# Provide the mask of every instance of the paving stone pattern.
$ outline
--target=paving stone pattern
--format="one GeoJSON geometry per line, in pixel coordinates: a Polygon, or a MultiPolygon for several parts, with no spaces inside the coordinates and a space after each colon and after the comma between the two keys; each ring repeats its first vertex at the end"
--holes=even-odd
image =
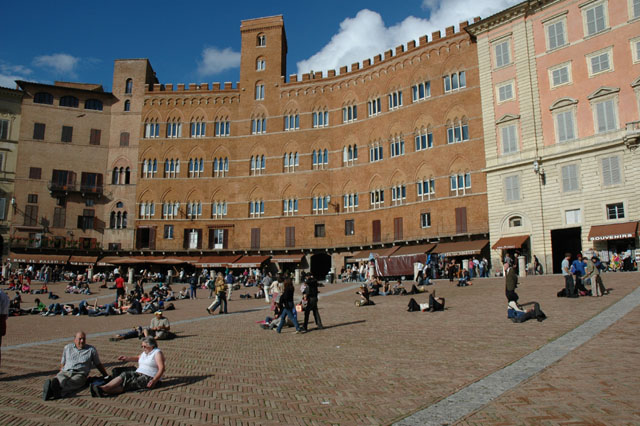
{"type": "MultiPolygon", "coordinates": [[[[87,331],[89,343],[96,346],[107,368],[120,365],[116,356],[141,353],[138,339],[109,343],[108,336],[114,331],[149,322],[152,316],[72,317],[19,317],[10,319],[0,370],[0,424],[75,424],[98,425],[116,424],[331,425],[368,425],[391,424],[427,407],[511,364],[580,325],[638,288],[638,273],[616,273],[604,277],[613,294],[602,298],[558,299],[555,294],[562,286],[562,277],[550,276],[524,278],[519,291],[522,301],[537,300],[549,317],[543,324],[535,321],[517,325],[507,320],[503,279],[475,279],[473,287],[459,288],[443,280],[432,287],[447,300],[445,313],[410,313],[405,310],[410,296],[375,297],[376,306],[354,307],[356,287],[352,284],[334,284],[323,288],[320,308],[325,329],[298,335],[289,327],[280,334],[260,329],[256,323],[269,313],[263,300],[245,300],[238,297],[244,290],[233,293],[228,315],[207,316],[207,292],[200,292],[202,299],[175,302],[177,310],[166,313],[179,337],[160,344],[166,355],[168,368],[162,388],[101,399],[91,398],[87,389],[68,399],[44,402],[41,398],[43,380],[55,374],[63,346],[79,327],[87,331]]],[[[639,393],[637,369],[639,361],[636,345],[639,314],[637,309],[546,370],[461,421],[466,424],[570,424],[571,413],[591,406],[596,424],[633,424],[607,422],[607,417],[612,410],[622,419],[637,419],[639,393]],[[609,400],[606,407],[597,404],[605,391],[609,400]],[[547,376],[568,361],[570,366],[547,376]],[[616,380],[607,379],[607,367],[616,380]],[[532,403],[522,403],[524,393],[532,403]]],[[[65,295],[62,300],[80,300],[79,296],[65,295]]],[[[107,298],[107,291],[97,296],[107,298]]]]}

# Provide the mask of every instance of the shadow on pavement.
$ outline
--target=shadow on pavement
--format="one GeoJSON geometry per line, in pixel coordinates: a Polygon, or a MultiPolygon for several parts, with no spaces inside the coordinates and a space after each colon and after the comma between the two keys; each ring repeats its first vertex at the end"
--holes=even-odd
{"type": "Polygon", "coordinates": [[[331,325],[327,326],[324,326],[323,329],[327,329],[336,328],[338,327],[352,325],[366,322],[366,320],[356,320],[358,321],[354,321],[336,324],[331,325]]]}
{"type": "Polygon", "coordinates": [[[210,375],[185,376],[169,377],[161,381],[162,385],[156,390],[162,391],[170,389],[173,389],[193,384],[206,379],[214,375],[208,374],[210,375]]]}

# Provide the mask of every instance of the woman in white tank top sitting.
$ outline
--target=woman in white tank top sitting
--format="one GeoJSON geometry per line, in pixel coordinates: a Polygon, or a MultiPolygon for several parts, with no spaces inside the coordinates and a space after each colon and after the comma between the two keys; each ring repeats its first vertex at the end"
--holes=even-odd
{"type": "Polygon", "coordinates": [[[165,370],[165,359],[161,350],[157,347],[157,343],[155,339],[151,337],[144,337],[142,341],[143,352],[138,356],[131,357],[123,356],[118,357],[118,361],[129,362],[138,362],[138,368],[134,371],[125,371],[104,385],[101,386],[91,385],[91,393],[93,397],[102,397],[106,395],[112,395],[134,390],[145,389],[151,389],[159,382],[165,370]]]}

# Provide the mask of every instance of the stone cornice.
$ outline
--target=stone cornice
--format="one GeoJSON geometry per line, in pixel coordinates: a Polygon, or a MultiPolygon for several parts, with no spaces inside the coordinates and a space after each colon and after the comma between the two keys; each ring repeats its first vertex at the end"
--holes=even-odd
{"type": "Polygon", "coordinates": [[[529,15],[536,12],[550,3],[556,2],[558,0],[526,0],[522,2],[468,26],[465,29],[468,33],[474,37],[519,17],[529,15]]]}

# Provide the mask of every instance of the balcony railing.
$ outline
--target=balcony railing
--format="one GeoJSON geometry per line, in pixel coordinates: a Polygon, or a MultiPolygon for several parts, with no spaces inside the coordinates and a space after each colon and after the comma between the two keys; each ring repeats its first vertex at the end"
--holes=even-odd
{"type": "Polygon", "coordinates": [[[64,183],[52,181],[48,181],[48,188],[51,193],[66,193],[64,194],[73,193],[80,193],[84,196],[94,194],[92,195],[102,196],[104,188],[103,185],[78,185],[75,183],[64,183]]]}
{"type": "Polygon", "coordinates": [[[623,138],[625,145],[631,150],[637,149],[640,144],[640,121],[636,121],[627,123],[626,124],[625,134],[623,138]]]}
{"type": "Polygon", "coordinates": [[[77,190],[77,185],[74,183],[65,183],[53,181],[49,181],[48,183],[48,187],[49,191],[54,192],[65,192],[67,193],[72,192],[76,192],[77,190]]]}

